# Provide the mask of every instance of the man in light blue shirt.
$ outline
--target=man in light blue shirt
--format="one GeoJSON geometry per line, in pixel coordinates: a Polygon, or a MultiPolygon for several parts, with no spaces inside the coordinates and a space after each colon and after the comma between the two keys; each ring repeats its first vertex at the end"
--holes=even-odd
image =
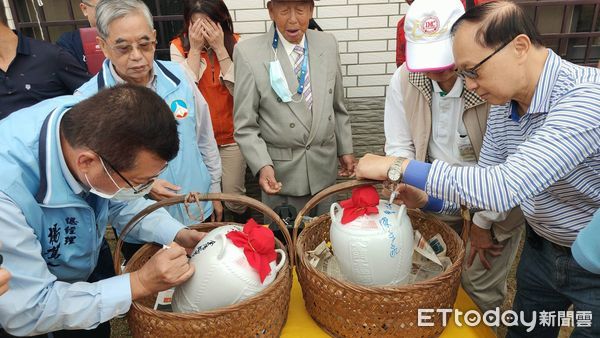
{"type": "Polygon", "coordinates": [[[120,230],[135,215],[154,202],[140,198],[150,190],[155,180],[179,150],[179,140],[176,122],[169,108],[160,97],[147,88],[131,85],[122,85],[102,91],[86,100],[81,97],[67,96],[51,99],[17,112],[0,122],[0,230],[3,242],[0,253],[3,257],[3,264],[12,274],[9,291],[0,298],[0,336],[6,332],[13,335],[37,335],[62,330],[91,329],[99,327],[97,331],[74,333],[70,335],[110,337],[109,320],[128,311],[132,301],[179,284],[188,279],[195,270],[187,263],[186,252],[182,247],[193,248],[203,235],[185,227],[162,209],[151,214],[128,234],[136,240],[171,245],[169,249],[160,251],[138,271],[98,281],[92,280],[107,223],[120,230]]]}
{"type": "Polygon", "coordinates": [[[435,161],[431,164],[399,158],[387,158],[368,154],[358,163],[357,178],[383,179],[396,172],[406,184],[400,184],[399,198],[410,207],[426,206],[438,210],[448,210],[458,204],[502,212],[520,204],[528,224],[527,238],[517,272],[517,290],[512,310],[522,311],[527,322],[535,319],[539,322],[531,332],[523,325],[509,327],[508,337],[556,337],[564,320],[576,319],[573,336],[600,337],[600,279],[598,275],[582,269],[573,258],[570,247],[580,231],[585,228],[600,205],[600,113],[600,70],[590,67],[577,66],[562,59],[549,49],[544,48],[533,23],[519,6],[509,1],[498,1],[473,8],[454,24],[454,54],[459,75],[464,76],[466,86],[496,106],[491,109],[478,167],[454,167],[441,161],[435,161]],[[556,320],[545,325],[541,324],[543,314],[556,320]],[[568,315],[567,311],[571,304],[578,313],[568,315]]]}

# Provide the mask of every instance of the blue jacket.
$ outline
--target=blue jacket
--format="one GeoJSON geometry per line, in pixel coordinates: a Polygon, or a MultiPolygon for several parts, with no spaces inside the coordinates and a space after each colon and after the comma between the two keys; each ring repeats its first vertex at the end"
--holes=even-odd
{"type": "MultiPolygon", "coordinates": [[[[132,301],[128,274],[92,283],[84,283],[95,268],[106,225],[110,224],[120,230],[131,218],[153,202],[142,198],[128,203],[110,201],[86,192],[67,167],[62,151],[59,134],[60,119],[69,108],[80,101],[82,97],[64,96],[44,101],[31,107],[16,112],[0,122],[0,216],[1,252],[5,259],[3,266],[12,273],[11,290],[0,298],[0,326],[13,335],[29,335],[69,328],[92,328],[116,315],[127,311],[132,301]]],[[[170,243],[183,226],[162,209],[151,214],[132,231],[128,238],[146,242],[170,243]]]]}
{"type": "MultiPolygon", "coordinates": [[[[154,61],[153,69],[156,76],[155,92],[167,102],[178,122],[178,130],[180,137],[180,145],[179,152],[175,158],[169,162],[168,168],[159,177],[181,187],[179,193],[184,194],[191,192],[208,193],[211,185],[211,177],[197,144],[196,125],[196,111],[192,89],[183,79],[187,79],[179,65],[171,62],[161,61],[154,61]]],[[[189,210],[195,219],[190,218],[183,204],[172,206],[167,208],[170,214],[185,225],[191,225],[202,221],[210,216],[213,210],[212,203],[204,201],[202,213],[195,205],[189,205],[189,210]]],[[[102,88],[116,85],[117,83],[110,70],[111,64],[107,58],[104,63],[101,71],[89,81],[76,91],[86,97],[92,95],[102,88]]]]}
{"type": "Polygon", "coordinates": [[[582,267],[596,274],[600,274],[600,245],[598,245],[598,240],[600,237],[600,209],[595,212],[590,223],[583,229],[579,233],[572,247],[572,252],[575,259],[582,267]]]}

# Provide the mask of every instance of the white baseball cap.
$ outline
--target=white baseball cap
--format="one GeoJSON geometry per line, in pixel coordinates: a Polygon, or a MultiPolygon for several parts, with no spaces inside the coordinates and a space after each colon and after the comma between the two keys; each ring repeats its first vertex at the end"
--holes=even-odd
{"type": "Polygon", "coordinates": [[[417,0],[410,6],[405,18],[405,22],[404,26],[406,41],[406,63],[408,70],[412,72],[441,71],[454,67],[454,60],[452,50],[451,27],[465,11],[461,0],[417,0]]]}

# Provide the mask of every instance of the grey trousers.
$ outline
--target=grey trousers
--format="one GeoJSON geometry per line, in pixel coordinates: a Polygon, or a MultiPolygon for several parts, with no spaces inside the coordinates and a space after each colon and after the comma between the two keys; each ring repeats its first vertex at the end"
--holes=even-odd
{"type": "Polygon", "coordinates": [[[507,293],[507,277],[514,262],[524,227],[518,227],[509,233],[510,236],[499,243],[504,246],[500,256],[496,257],[489,255],[487,256],[488,260],[492,266],[490,270],[485,269],[480,261],[478,256],[476,256],[471,267],[467,269],[466,262],[471,249],[469,240],[466,246],[465,264],[462,275],[462,285],[464,289],[478,306],[482,312],[493,309],[502,305],[507,293]]]}

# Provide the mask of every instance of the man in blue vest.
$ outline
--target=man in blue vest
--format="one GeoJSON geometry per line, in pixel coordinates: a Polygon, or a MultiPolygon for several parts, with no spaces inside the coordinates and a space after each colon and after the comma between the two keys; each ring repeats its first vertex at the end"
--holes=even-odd
{"type": "MultiPolygon", "coordinates": [[[[89,97],[103,88],[114,86],[119,83],[130,83],[148,87],[154,91],[166,101],[178,123],[178,129],[180,137],[180,149],[178,155],[170,162],[168,167],[160,176],[149,195],[152,199],[159,200],[190,192],[220,192],[221,168],[220,156],[213,132],[207,104],[194,83],[177,63],[154,60],[156,41],[156,32],[153,28],[152,16],[147,6],[140,0],[102,0],[96,7],[96,27],[99,35],[98,42],[107,59],[99,73],[75,92],[89,97]]],[[[208,219],[214,212],[217,220],[221,220],[223,208],[221,202],[203,203],[201,208],[192,207],[188,210],[182,205],[167,208],[171,215],[187,226],[208,219]]]]}
{"type": "Polygon", "coordinates": [[[65,336],[110,337],[109,320],[128,311],[132,301],[172,287],[186,281],[194,272],[193,266],[188,265],[185,248],[193,248],[202,237],[201,233],[187,229],[162,209],[150,214],[131,231],[129,236],[137,240],[170,245],[153,256],[139,271],[96,281],[94,273],[107,223],[121,230],[131,218],[153,202],[140,197],[150,190],[156,178],[179,151],[179,139],[177,125],[169,108],[160,97],[147,88],[130,85],[121,85],[103,91],[83,101],[82,97],[68,96],[47,100],[10,116],[0,123],[0,230],[3,240],[2,248],[3,264],[12,274],[9,291],[0,297],[0,335],[38,335],[51,332],[54,337],[65,336]],[[76,333],[59,331],[76,329],[94,330],[76,333]]]}

